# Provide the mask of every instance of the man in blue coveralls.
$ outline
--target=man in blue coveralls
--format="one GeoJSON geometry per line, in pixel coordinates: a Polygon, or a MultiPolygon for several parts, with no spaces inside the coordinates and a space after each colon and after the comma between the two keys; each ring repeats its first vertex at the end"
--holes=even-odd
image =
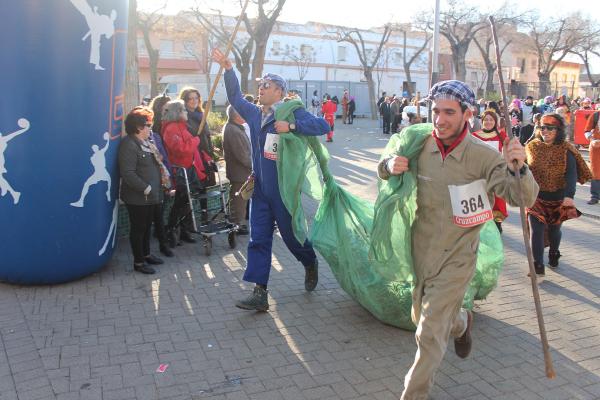
{"type": "Polygon", "coordinates": [[[250,240],[248,246],[247,266],[243,279],[256,284],[252,294],[236,303],[236,307],[249,310],[267,311],[269,307],[267,286],[271,265],[271,253],[274,227],[275,221],[286,245],[292,253],[305,267],[305,289],[312,292],[318,283],[318,261],[312,246],[308,240],[303,244],[299,243],[293,234],[291,217],[282,200],[279,190],[277,168],[277,149],[279,141],[278,135],[290,132],[313,136],[328,134],[330,127],[324,119],[315,117],[304,109],[294,111],[295,123],[274,120],[274,112],[286,93],[286,82],[281,76],[268,73],[259,81],[258,98],[259,106],[246,101],[241,93],[238,80],[233,70],[231,61],[216,48],[213,52],[213,59],[225,69],[224,80],[229,102],[250,126],[251,138],[252,164],[255,178],[250,210],[250,240]]]}

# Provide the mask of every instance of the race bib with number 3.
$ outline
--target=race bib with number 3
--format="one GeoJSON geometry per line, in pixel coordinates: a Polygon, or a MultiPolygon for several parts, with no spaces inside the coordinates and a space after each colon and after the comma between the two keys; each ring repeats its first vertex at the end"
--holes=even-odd
{"type": "Polygon", "coordinates": [[[457,185],[448,185],[449,189],[453,213],[453,223],[461,227],[471,227],[485,223],[493,218],[493,214],[490,205],[486,190],[486,182],[483,178],[465,185],[455,186],[457,185]]]}
{"type": "Polygon", "coordinates": [[[279,135],[277,134],[267,134],[265,143],[264,148],[264,157],[268,159],[276,161],[278,157],[279,135]]]}

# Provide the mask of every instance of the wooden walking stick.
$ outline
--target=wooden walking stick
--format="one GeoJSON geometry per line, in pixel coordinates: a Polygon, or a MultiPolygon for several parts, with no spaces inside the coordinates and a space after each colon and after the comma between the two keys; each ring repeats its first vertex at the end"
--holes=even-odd
{"type": "MultiPolygon", "coordinates": [[[[206,107],[200,124],[197,133],[199,137],[206,123],[207,119],[209,113],[211,108],[212,102],[219,80],[225,68],[221,66],[216,76],[214,81],[206,103],[206,107]]],[[[242,10],[238,19],[236,25],[228,42],[224,53],[225,57],[228,57],[232,47],[246,9],[248,4],[249,4],[249,0],[246,0],[242,8],[242,10]]]]}
{"type": "MultiPolygon", "coordinates": [[[[553,366],[546,333],[535,269],[532,251],[529,241],[529,230],[525,213],[521,178],[520,173],[516,172],[515,175],[518,182],[517,189],[520,202],[520,215],[524,242],[526,250],[529,267],[532,289],[537,317],[544,356],[546,376],[552,380],[556,375],[553,366]]],[[[488,16],[491,28],[492,36],[495,47],[497,70],[503,104],[503,111],[505,116],[507,132],[513,137],[512,128],[512,122],[508,115],[507,100],[502,71],[500,49],[493,16],[488,16]]],[[[515,171],[518,171],[518,164],[515,159],[513,163],[515,171]]]]}

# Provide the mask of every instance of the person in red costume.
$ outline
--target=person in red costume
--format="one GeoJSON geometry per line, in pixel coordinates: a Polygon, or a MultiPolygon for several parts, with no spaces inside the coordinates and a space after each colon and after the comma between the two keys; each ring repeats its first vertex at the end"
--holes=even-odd
{"type": "Polygon", "coordinates": [[[331,96],[327,94],[325,101],[322,106],[322,111],[324,118],[330,126],[330,131],[327,135],[327,142],[333,142],[334,126],[335,116],[337,109],[337,105],[331,100],[331,96]]]}
{"type": "MultiPolygon", "coordinates": [[[[504,130],[498,128],[498,116],[493,109],[487,109],[481,114],[482,120],[482,129],[472,133],[473,136],[479,139],[500,153],[502,154],[503,144],[507,138],[507,135],[504,130]]],[[[508,214],[505,200],[495,195],[495,200],[493,208],[494,220],[499,231],[502,232],[502,223],[508,216],[508,214]]]]}

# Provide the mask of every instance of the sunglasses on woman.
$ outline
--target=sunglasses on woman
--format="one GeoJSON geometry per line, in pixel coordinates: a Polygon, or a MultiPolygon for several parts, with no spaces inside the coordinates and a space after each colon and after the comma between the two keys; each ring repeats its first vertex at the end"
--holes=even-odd
{"type": "Polygon", "coordinates": [[[556,131],[558,127],[554,126],[541,125],[539,129],[542,131],[545,130],[547,130],[551,132],[556,131]]]}

